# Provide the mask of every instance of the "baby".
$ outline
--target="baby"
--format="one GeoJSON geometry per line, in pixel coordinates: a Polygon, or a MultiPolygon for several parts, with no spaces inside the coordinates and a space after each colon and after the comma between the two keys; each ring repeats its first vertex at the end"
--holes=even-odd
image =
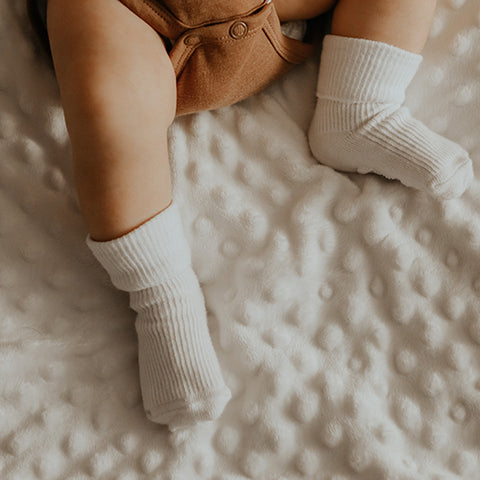
{"type": "MultiPolygon", "coordinates": [[[[166,130],[175,118],[177,105],[177,81],[166,41],[152,27],[129,8],[137,0],[48,0],[47,20],[49,40],[73,152],[75,182],[81,208],[88,227],[87,245],[107,271],[116,287],[130,293],[130,307],[137,312],[136,329],[138,335],[140,379],[143,401],[148,418],[175,430],[218,418],[231,396],[222,374],[209,334],[203,294],[191,264],[191,256],[176,203],[172,197],[166,130]]],[[[343,171],[379,174],[442,199],[458,197],[464,192],[473,176],[471,161],[467,153],[456,144],[436,134],[412,117],[404,105],[405,91],[417,71],[436,5],[435,0],[273,0],[280,21],[311,19],[333,8],[330,32],[323,41],[317,88],[317,101],[308,136],[313,155],[322,163],[343,171]]],[[[33,0],[42,8],[47,0],[33,0]]],[[[244,34],[242,24],[233,34],[244,34]]],[[[258,6],[271,3],[258,0],[258,6]]]]}

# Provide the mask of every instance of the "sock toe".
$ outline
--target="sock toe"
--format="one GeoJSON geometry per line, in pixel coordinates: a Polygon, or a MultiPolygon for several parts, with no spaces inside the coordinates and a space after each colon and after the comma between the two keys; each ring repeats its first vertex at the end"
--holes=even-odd
{"type": "Polygon", "coordinates": [[[213,421],[219,418],[231,398],[231,393],[228,387],[224,386],[219,390],[210,393],[197,398],[187,399],[180,399],[163,404],[154,407],[147,411],[147,417],[153,422],[161,424],[167,424],[171,432],[188,428],[203,422],[213,421]]]}
{"type": "Polygon", "coordinates": [[[468,188],[473,180],[474,176],[472,161],[466,152],[455,159],[454,164],[458,166],[446,180],[443,178],[435,178],[430,187],[430,191],[435,196],[447,200],[460,197],[468,188]]]}

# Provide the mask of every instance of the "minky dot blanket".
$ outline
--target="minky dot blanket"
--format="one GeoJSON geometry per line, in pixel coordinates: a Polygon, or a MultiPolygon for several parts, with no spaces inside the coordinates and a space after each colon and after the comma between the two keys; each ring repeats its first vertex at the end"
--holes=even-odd
{"type": "MultiPolygon", "coordinates": [[[[233,397],[219,420],[173,434],[146,419],[140,398],[134,316],[125,293],[116,290],[84,244],[87,232],[78,208],[71,173],[71,152],[55,78],[35,46],[23,3],[0,0],[0,479],[16,480],[479,480],[480,472],[480,184],[477,179],[462,198],[443,202],[378,176],[339,173],[317,162],[310,154],[306,134],[313,110],[318,56],[294,70],[267,90],[234,106],[177,119],[169,132],[174,188],[196,270],[204,292],[213,342],[233,397]]],[[[480,4],[479,0],[440,0],[421,68],[407,94],[407,104],[414,115],[436,131],[457,142],[470,152],[478,178],[480,163],[480,4]]]]}

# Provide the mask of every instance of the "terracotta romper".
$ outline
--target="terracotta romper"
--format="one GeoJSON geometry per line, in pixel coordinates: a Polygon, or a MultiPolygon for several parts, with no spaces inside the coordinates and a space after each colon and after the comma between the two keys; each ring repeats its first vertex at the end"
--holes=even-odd
{"type": "MultiPolygon", "coordinates": [[[[313,44],[290,38],[282,34],[279,20],[271,0],[119,0],[158,32],[164,41],[176,74],[177,84],[177,116],[199,111],[214,109],[230,105],[260,91],[296,64],[303,62],[313,51],[313,44]]],[[[27,0],[29,16],[46,50],[50,53],[46,28],[46,0],[27,0]]]]}

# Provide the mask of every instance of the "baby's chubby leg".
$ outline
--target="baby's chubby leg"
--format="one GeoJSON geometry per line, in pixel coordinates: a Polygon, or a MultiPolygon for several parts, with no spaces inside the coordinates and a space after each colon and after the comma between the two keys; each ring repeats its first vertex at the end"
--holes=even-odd
{"type": "Polygon", "coordinates": [[[340,0],[334,11],[331,34],[324,39],[317,88],[317,105],[309,131],[310,146],[315,157],[321,162],[339,170],[363,173],[374,172],[444,199],[458,197],[465,191],[473,177],[472,163],[467,153],[458,145],[428,129],[424,124],[413,118],[403,104],[406,90],[418,69],[422,58],[419,54],[425,45],[436,5],[436,0],[340,0]]]}
{"type": "Polygon", "coordinates": [[[72,147],[75,179],[81,208],[89,231],[87,243],[95,256],[108,272],[115,286],[130,293],[130,305],[137,312],[136,327],[139,343],[139,363],[143,402],[149,418],[173,430],[218,417],[230,397],[230,391],[225,385],[208,330],[204,300],[198,280],[191,266],[191,254],[184,233],[177,205],[172,200],[166,130],[174,118],[176,105],[176,85],[174,72],[161,39],[155,31],[117,0],[48,0],[47,22],[54,63],[72,147]]]}

